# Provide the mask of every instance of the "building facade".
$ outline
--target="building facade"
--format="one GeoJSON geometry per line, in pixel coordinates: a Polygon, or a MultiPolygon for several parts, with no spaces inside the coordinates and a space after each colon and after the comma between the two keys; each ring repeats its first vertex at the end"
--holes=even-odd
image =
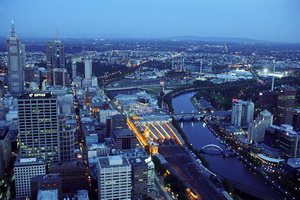
{"type": "Polygon", "coordinates": [[[293,114],[295,107],[296,100],[296,96],[297,90],[293,88],[281,88],[279,92],[277,106],[276,114],[274,122],[274,124],[279,126],[283,124],[287,124],[292,125],[293,121],[293,114]]]}
{"type": "Polygon", "coordinates": [[[20,38],[19,37],[16,33],[15,28],[13,23],[11,26],[11,30],[10,34],[7,38],[7,44],[8,72],[8,83],[9,91],[12,95],[17,97],[18,96],[24,91],[25,78],[24,71],[25,73],[26,60],[25,45],[21,44],[20,38]]]}
{"type": "Polygon", "coordinates": [[[16,194],[16,198],[22,198],[31,197],[31,178],[40,175],[45,175],[46,173],[46,166],[43,161],[40,161],[33,157],[29,158],[17,158],[17,160],[14,166],[15,182],[16,194]]]}
{"type": "Polygon", "coordinates": [[[250,123],[249,127],[248,136],[248,140],[250,143],[259,142],[263,142],[264,140],[264,136],[266,128],[272,125],[273,120],[273,116],[269,111],[265,110],[263,111],[262,111],[254,121],[250,123]]]}
{"type": "Polygon", "coordinates": [[[108,157],[103,157],[99,158],[98,163],[98,199],[105,200],[117,199],[122,200],[128,200],[132,199],[131,196],[132,184],[131,179],[132,173],[131,166],[128,161],[125,157],[117,156],[112,156],[108,157]]]}
{"type": "Polygon", "coordinates": [[[85,72],[85,79],[91,80],[92,78],[92,59],[87,57],[86,57],[84,62],[85,72]]]}
{"type": "Polygon", "coordinates": [[[232,108],[231,123],[236,126],[238,127],[242,127],[243,128],[248,126],[250,122],[254,121],[253,120],[254,110],[254,103],[249,101],[245,101],[234,99],[232,102],[232,108]]]}
{"type": "Polygon", "coordinates": [[[65,66],[65,57],[64,46],[61,42],[60,40],[55,40],[55,41],[47,43],[47,48],[46,52],[47,58],[47,80],[49,84],[56,85],[65,85],[65,78],[66,76],[65,71],[66,73],[65,66]]]}
{"type": "Polygon", "coordinates": [[[8,127],[0,127],[0,179],[2,179],[11,159],[12,155],[11,140],[10,132],[8,127]]]}
{"type": "Polygon", "coordinates": [[[58,113],[57,98],[53,97],[49,94],[26,94],[19,97],[18,102],[19,133],[20,151],[20,156],[34,156],[38,158],[44,158],[46,163],[56,162],[60,162],[60,145],[59,132],[58,113]]]}

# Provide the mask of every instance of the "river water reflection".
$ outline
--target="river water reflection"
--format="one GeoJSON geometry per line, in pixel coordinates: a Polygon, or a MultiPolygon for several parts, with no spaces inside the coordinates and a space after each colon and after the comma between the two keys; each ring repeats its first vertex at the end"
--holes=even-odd
{"type": "MultiPolygon", "coordinates": [[[[234,157],[226,158],[219,155],[214,155],[202,154],[205,159],[209,162],[211,170],[215,173],[227,178],[235,181],[241,184],[260,192],[265,194],[275,199],[284,199],[284,197],[280,194],[258,174],[255,174],[252,170],[247,167],[238,159],[234,157]]],[[[202,122],[179,122],[190,143],[192,144],[194,148],[199,149],[208,144],[215,144],[223,148],[224,147],[216,138],[211,132],[205,125],[205,123],[201,121],[202,122]]],[[[175,97],[172,102],[174,110],[174,113],[178,113],[182,112],[191,113],[191,111],[196,110],[190,100],[190,98],[196,93],[194,92],[175,97]]]]}

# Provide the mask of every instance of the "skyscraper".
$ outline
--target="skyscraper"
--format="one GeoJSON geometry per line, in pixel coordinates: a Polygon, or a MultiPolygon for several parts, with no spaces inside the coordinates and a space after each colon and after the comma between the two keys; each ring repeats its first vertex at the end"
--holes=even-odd
{"type": "Polygon", "coordinates": [[[293,112],[295,107],[296,99],[296,89],[288,87],[284,88],[281,88],[279,92],[277,106],[274,125],[275,124],[279,126],[283,124],[287,124],[292,125],[293,121],[293,112]]]}
{"type": "Polygon", "coordinates": [[[263,142],[264,140],[264,136],[266,128],[272,125],[273,120],[273,116],[269,111],[265,110],[259,114],[259,115],[251,124],[250,122],[249,129],[248,140],[250,143],[257,142],[263,142]]]}
{"type": "Polygon", "coordinates": [[[15,28],[13,23],[12,22],[10,35],[7,38],[7,45],[8,71],[8,80],[9,92],[14,96],[18,96],[23,92],[25,83],[24,72],[26,64],[25,45],[21,44],[20,38],[19,37],[16,33],[15,28]]]}
{"type": "Polygon", "coordinates": [[[92,59],[88,57],[86,57],[85,60],[85,66],[84,64],[85,68],[85,79],[91,80],[92,76],[92,59]]]}
{"type": "Polygon", "coordinates": [[[21,156],[33,156],[39,158],[44,158],[47,163],[60,161],[60,146],[59,133],[58,112],[57,99],[49,94],[26,94],[28,95],[23,95],[18,99],[19,131],[20,153],[21,156]]]}
{"type": "Polygon", "coordinates": [[[236,99],[233,99],[232,104],[232,110],[231,123],[238,127],[246,127],[250,124],[249,123],[253,121],[254,109],[254,103],[249,101],[244,101],[236,99]]]}
{"type": "Polygon", "coordinates": [[[64,46],[61,42],[60,40],[56,40],[53,42],[48,42],[47,45],[47,52],[46,50],[47,58],[47,81],[51,84],[55,86],[56,85],[65,85],[66,77],[65,58],[64,46]]]}

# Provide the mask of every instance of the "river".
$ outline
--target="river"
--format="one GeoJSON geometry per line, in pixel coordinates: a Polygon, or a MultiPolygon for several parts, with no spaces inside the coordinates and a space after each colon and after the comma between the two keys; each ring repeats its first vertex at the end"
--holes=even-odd
{"type": "MultiPolygon", "coordinates": [[[[226,158],[219,155],[215,155],[201,154],[209,162],[211,170],[215,173],[244,185],[257,191],[267,195],[275,199],[284,199],[284,197],[278,192],[258,174],[253,171],[249,168],[244,165],[240,160],[234,157],[226,158]]],[[[194,148],[199,149],[208,144],[215,144],[223,148],[224,147],[216,138],[206,126],[204,122],[200,121],[198,122],[179,122],[190,143],[192,144],[194,148]]],[[[183,94],[174,98],[172,102],[174,110],[174,113],[178,113],[182,112],[191,113],[192,110],[196,110],[190,100],[190,99],[196,92],[190,92],[192,93],[183,94]]]]}

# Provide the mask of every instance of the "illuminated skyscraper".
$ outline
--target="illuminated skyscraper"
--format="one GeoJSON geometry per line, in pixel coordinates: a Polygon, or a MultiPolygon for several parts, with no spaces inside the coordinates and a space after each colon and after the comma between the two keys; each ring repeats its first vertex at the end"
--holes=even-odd
{"type": "Polygon", "coordinates": [[[29,94],[25,95],[22,95],[18,100],[19,135],[20,149],[20,156],[33,156],[37,158],[44,158],[47,163],[56,162],[60,162],[60,146],[59,131],[58,112],[57,99],[49,94],[29,94]]]}
{"type": "Polygon", "coordinates": [[[18,96],[23,92],[25,83],[24,72],[26,64],[25,56],[25,45],[21,44],[20,38],[19,37],[16,33],[15,28],[13,23],[12,22],[10,35],[7,38],[7,45],[8,71],[8,80],[9,92],[14,96],[18,96]]]}

